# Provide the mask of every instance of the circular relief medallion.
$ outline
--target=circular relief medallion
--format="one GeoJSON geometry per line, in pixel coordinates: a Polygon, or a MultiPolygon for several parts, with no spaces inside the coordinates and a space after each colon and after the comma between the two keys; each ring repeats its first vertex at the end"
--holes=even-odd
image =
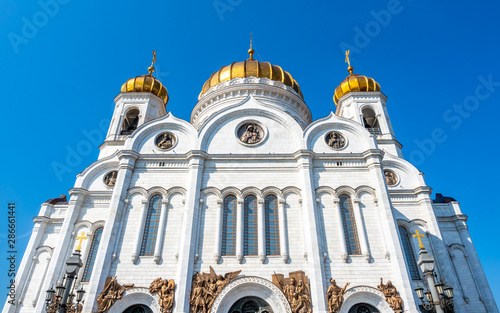
{"type": "Polygon", "coordinates": [[[346,140],[344,136],[338,132],[332,131],[325,136],[325,141],[329,147],[333,148],[334,149],[341,149],[345,147],[346,145],[346,140]]]}
{"type": "Polygon", "coordinates": [[[263,128],[259,125],[255,123],[251,122],[250,122],[242,124],[237,131],[237,135],[239,139],[242,143],[249,144],[256,144],[262,141],[264,137],[264,132],[263,128]]]}
{"type": "Polygon", "coordinates": [[[160,149],[165,150],[167,150],[171,148],[175,145],[176,141],[176,139],[175,135],[169,132],[164,132],[156,137],[155,141],[155,145],[160,149]]]}
{"type": "Polygon", "coordinates": [[[115,170],[107,173],[104,178],[104,184],[109,187],[114,187],[116,183],[117,175],[118,172],[115,170]]]}
{"type": "Polygon", "coordinates": [[[387,185],[392,186],[396,185],[398,181],[398,177],[397,176],[393,171],[388,170],[384,170],[384,173],[387,185]]]}

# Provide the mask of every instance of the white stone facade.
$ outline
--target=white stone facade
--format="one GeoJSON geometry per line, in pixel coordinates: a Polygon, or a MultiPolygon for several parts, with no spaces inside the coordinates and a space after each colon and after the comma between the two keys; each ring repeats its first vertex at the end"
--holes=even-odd
{"type": "MultiPolygon", "coordinates": [[[[267,300],[275,312],[291,312],[282,293],[270,282],[272,274],[303,270],[309,279],[313,312],[327,312],[326,293],[331,277],[340,285],[350,282],[341,311],[347,313],[354,304],[368,303],[381,312],[392,312],[377,286],[381,279],[393,281],[404,302],[404,312],[419,312],[420,301],[413,290],[418,286],[424,286],[422,280],[411,279],[397,226],[405,227],[411,235],[417,230],[424,234],[423,243],[434,258],[439,279],[454,288],[456,313],[499,312],[467,229],[466,218],[456,201],[432,202],[430,188],[426,185],[421,172],[403,158],[388,115],[385,96],[380,92],[353,92],[340,99],[336,113],[313,122],[307,106],[296,92],[280,83],[263,78],[236,78],[210,89],[194,107],[190,123],[177,118],[163,109],[161,99],[149,93],[122,93],[114,99],[117,103],[106,141],[102,144],[99,159],[78,175],[68,202],[44,203],[34,222],[34,229],[17,275],[17,305],[6,304],[3,313],[44,313],[45,291],[63,277],[65,262],[76,246],[76,238],[83,230],[89,238],[81,248],[84,268],[94,233],[99,227],[104,227],[90,282],[80,282],[86,291],[83,313],[97,312],[96,297],[103,289],[106,278],[115,275],[120,284],[135,284],[108,312],[119,313],[134,304],[145,304],[158,313],[157,296],[149,294],[147,288],[156,277],[174,279],[177,285],[174,312],[189,312],[189,294],[193,274],[198,271],[208,272],[211,265],[218,274],[241,270],[241,275],[225,288],[215,301],[212,313],[225,313],[240,296],[252,295],[267,300]],[[263,219],[259,212],[259,253],[255,256],[243,256],[242,202],[246,195],[256,195],[260,207],[266,195],[275,195],[279,201],[280,255],[266,256],[263,219]],[[223,201],[228,194],[236,196],[238,205],[236,256],[221,256],[223,201]],[[160,224],[153,256],[139,256],[149,201],[156,194],[162,195],[160,224]],[[340,195],[349,195],[352,200],[361,250],[361,255],[348,255],[339,204],[340,195]],[[256,145],[242,144],[237,135],[237,129],[246,122],[258,123],[264,132],[263,139],[256,145]],[[138,128],[126,136],[120,133],[123,118],[131,107],[140,111],[138,128]],[[379,122],[380,134],[371,134],[363,125],[363,111],[366,107],[373,110],[379,122]],[[174,146],[167,150],[158,149],[155,139],[166,130],[176,137],[174,146]],[[346,140],[345,148],[332,149],[324,138],[332,131],[340,133],[346,140]],[[106,173],[118,170],[115,186],[109,187],[103,182],[106,173]],[[388,187],[383,170],[392,170],[397,176],[396,184],[388,187]]],[[[418,241],[412,237],[413,250],[417,259],[418,241]]]]}

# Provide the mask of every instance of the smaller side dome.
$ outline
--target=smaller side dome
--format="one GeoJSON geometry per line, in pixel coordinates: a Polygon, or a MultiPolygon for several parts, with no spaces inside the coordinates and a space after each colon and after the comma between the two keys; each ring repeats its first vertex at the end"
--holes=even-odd
{"type": "Polygon", "coordinates": [[[153,59],[150,67],[148,68],[149,74],[135,77],[128,80],[123,84],[121,88],[121,92],[148,92],[153,94],[161,98],[166,106],[169,99],[166,87],[158,80],[151,75],[155,71],[154,65],[156,62],[156,51],[153,50],[153,59]]]}
{"type": "Polygon", "coordinates": [[[349,57],[349,49],[346,53],[346,63],[349,63],[348,70],[350,75],[344,79],[336,89],[333,99],[336,105],[339,99],[345,95],[350,94],[348,93],[352,92],[380,91],[381,89],[379,84],[372,78],[363,75],[353,74],[353,68],[350,64],[349,57]]]}
{"type": "Polygon", "coordinates": [[[148,75],[144,75],[129,79],[126,83],[123,84],[121,88],[121,92],[149,92],[157,96],[163,100],[165,105],[167,104],[169,98],[166,87],[162,85],[162,83],[154,77],[149,74],[148,75]]]}

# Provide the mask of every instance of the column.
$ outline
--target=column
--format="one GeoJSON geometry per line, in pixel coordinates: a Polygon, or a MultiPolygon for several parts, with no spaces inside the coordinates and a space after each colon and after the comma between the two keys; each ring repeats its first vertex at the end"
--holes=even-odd
{"type": "MultiPolygon", "coordinates": [[[[61,236],[59,236],[57,244],[55,246],[47,272],[45,281],[43,282],[41,290],[45,291],[49,289],[51,285],[55,286],[57,281],[62,279],[59,275],[61,269],[66,261],[65,258],[69,249],[73,248],[72,238],[71,234],[74,230],[74,226],[79,214],[85,198],[87,194],[86,190],[79,188],[74,188],[69,191],[70,198],[63,223],[60,232],[61,236]]],[[[44,312],[45,303],[44,299],[40,299],[35,308],[35,313],[40,313],[44,312]]]]}
{"type": "Polygon", "coordinates": [[[309,150],[299,150],[295,155],[299,172],[299,179],[302,183],[301,193],[302,195],[302,216],[297,218],[303,218],[304,236],[304,240],[307,251],[308,261],[308,266],[307,273],[311,282],[310,289],[313,308],[316,313],[323,313],[327,312],[326,299],[325,300],[326,290],[326,278],[324,268],[321,241],[321,234],[319,232],[320,228],[318,224],[319,219],[316,208],[315,193],[315,187],[313,171],[313,162],[314,154],[309,150]]]}
{"type": "Polygon", "coordinates": [[[353,199],[354,205],[354,213],[357,226],[361,249],[363,255],[364,255],[366,262],[370,263],[371,257],[370,251],[369,249],[367,235],[364,220],[362,216],[361,209],[361,203],[359,199],[353,199]]]}
{"type": "Polygon", "coordinates": [[[214,245],[215,249],[214,256],[214,261],[218,264],[219,264],[221,256],[222,235],[223,221],[223,207],[224,201],[219,199],[217,202],[218,207],[217,209],[216,220],[215,239],[214,245]]]}
{"type": "Polygon", "coordinates": [[[176,275],[174,279],[175,283],[183,288],[177,288],[175,295],[175,301],[174,312],[181,312],[185,313],[189,312],[189,290],[191,290],[191,286],[196,252],[198,247],[195,246],[196,238],[198,231],[200,215],[200,193],[203,175],[204,165],[205,160],[208,155],[205,152],[193,150],[185,154],[188,161],[188,185],[184,210],[180,236],[181,240],[179,246],[179,257],[177,267],[176,275]]]}
{"type": "Polygon", "coordinates": [[[379,204],[377,208],[381,226],[381,231],[386,233],[384,235],[388,242],[388,252],[385,257],[391,257],[391,265],[394,271],[393,283],[402,286],[398,288],[403,299],[405,311],[414,312],[418,312],[417,304],[414,297],[414,293],[411,284],[411,279],[407,270],[402,247],[399,240],[399,234],[397,229],[396,220],[393,213],[392,205],[383,170],[382,161],[384,152],[376,148],[376,141],[374,136],[371,136],[372,143],[371,144],[373,148],[368,150],[363,153],[373,184],[376,194],[377,199],[379,204]]]}
{"type": "Polygon", "coordinates": [[[342,218],[342,214],[340,204],[340,200],[337,198],[333,200],[334,210],[336,216],[338,231],[339,229],[339,240],[341,248],[341,258],[344,263],[347,263],[348,259],[348,255],[346,241],[343,222],[342,218]]]}
{"type": "Polygon", "coordinates": [[[244,221],[243,208],[244,202],[242,199],[238,199],[237,202],[237,216],[236,225],[237,229],[236,240],[236,257],[238,262],[241,263],[243,259],[244,238],[243,234],[244,228],[244,221]]]}
{"type": "Polygon", "coordinates": [[[265,217],[264,200],[259,198],[258,203],[258,253],[261,263],[264,263],[266,259],[266,236],[265,217]]]}
{"type": "Polygon", "coordinates": [[[144,230],[145,221],[147,216],[148,204],[147,199],[146,201],[145,199],[141,201],[141,208],[139,221],[139,226],[136,233],[135,240],[135,247],[133,251],[132,258],[132,262],[135,264],[139,258],[142,241],[144,230]]]}
{"type": "Polygon", "coordinates": [[[279,224],[280,246],[280,251],[282,259],[284,263],[287,263],[289,259],[287,228],[285,206],[286,201],[282,198],[281,198],[277,201],[279,201],[279,208],[278,212],[279,216],[279,224]]]}
{"type": "Polygon", "coordinates": [[[168,207],[168,199],[163,199],[162,202],[162,210],[160,214],[160,218],[159,229],[155,246],[154,255],[154,259],[155,263],[159,263],[161,259],[161,253],[163,246],[165,231],[166,222],[168,207]]]}
{"type": "MultiPolygon", "coordinates": [[[[453,218],[462,242],[467,252],[468,260],[473,276],[478,286],[478,292],[484,303],[488,312],[499,312],[497,307],[483,269],[476,251],[473,245],[470,235],[468,231],[468,227],[466,223],[467,218],[464,214],[460,214],[453,217],[453,218]]],[[[458,203],[452,203],[452,205],[458,206],[458,203]]]]}
{"type": "Polygon", "coordinates": [[[96,299],[99,293],[103,290],[106,279],[108,276],[112,261],[113,247],[119,236],[118,231],[121,218],[125,211],[125,200],[127,192],[129,188],[136,161],[139,155],[136,151],[125,150],[120,152],[118,156],[119,162],[117,179],[113,191],[105,224],[102,235],[101,241],[97,253],[94,268],[98,269],[101,268],[101,271],[93,271],[92,275],[85,294],[83,312],[96,312],[98,309],[96,299]]]}

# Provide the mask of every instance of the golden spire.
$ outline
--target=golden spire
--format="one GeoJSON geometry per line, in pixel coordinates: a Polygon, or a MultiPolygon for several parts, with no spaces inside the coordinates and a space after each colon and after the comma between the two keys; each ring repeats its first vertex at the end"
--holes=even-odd
{"type": "Polygon", "coordinates": [[[414,239],[415,238],[418,238],[419,243],[419,247],[420,249],[424,249],[424,247],[422,243],[421,238],[425,237],[424,236],[423,234],[420,234],[418,230],[416,230],[416,234],[413,234],[414,239]]]}
{"type": "Polygon", "coordinates": [[[80,237],[77,236],[76,239],[79,240],[79,243],[76,249],[77,250],[81,250],[82,241],[88,239],[88,238],[89,237],[85,236],[85,232],[83,230],[80,237]]]}
{"type": "Polygon", "coordinates": [[[156,52],[157,51],[153,50],[153,59],[151,65],[148,69],[150,77],[151,76],[154,71],[155,70],[154,65],[156,62],[156,52]]]}
{"type": "Polygon", "coordinates": [[[350,64],[350,60],[349,57],[350,51],[348,50],[347,49],[346,54],[345,62],[348,63],[348,70],[352,76],[353,73],[353,68],[350,64]]]}
{"type": "Polygon", "coordinates": [[[253,46],[252,33],[250,35],[250,49],[248,51],[249,56],[250,54],[250,58],[247,60],[254,60],[253,57],[254,51],[252,47],[253,46]]]}

